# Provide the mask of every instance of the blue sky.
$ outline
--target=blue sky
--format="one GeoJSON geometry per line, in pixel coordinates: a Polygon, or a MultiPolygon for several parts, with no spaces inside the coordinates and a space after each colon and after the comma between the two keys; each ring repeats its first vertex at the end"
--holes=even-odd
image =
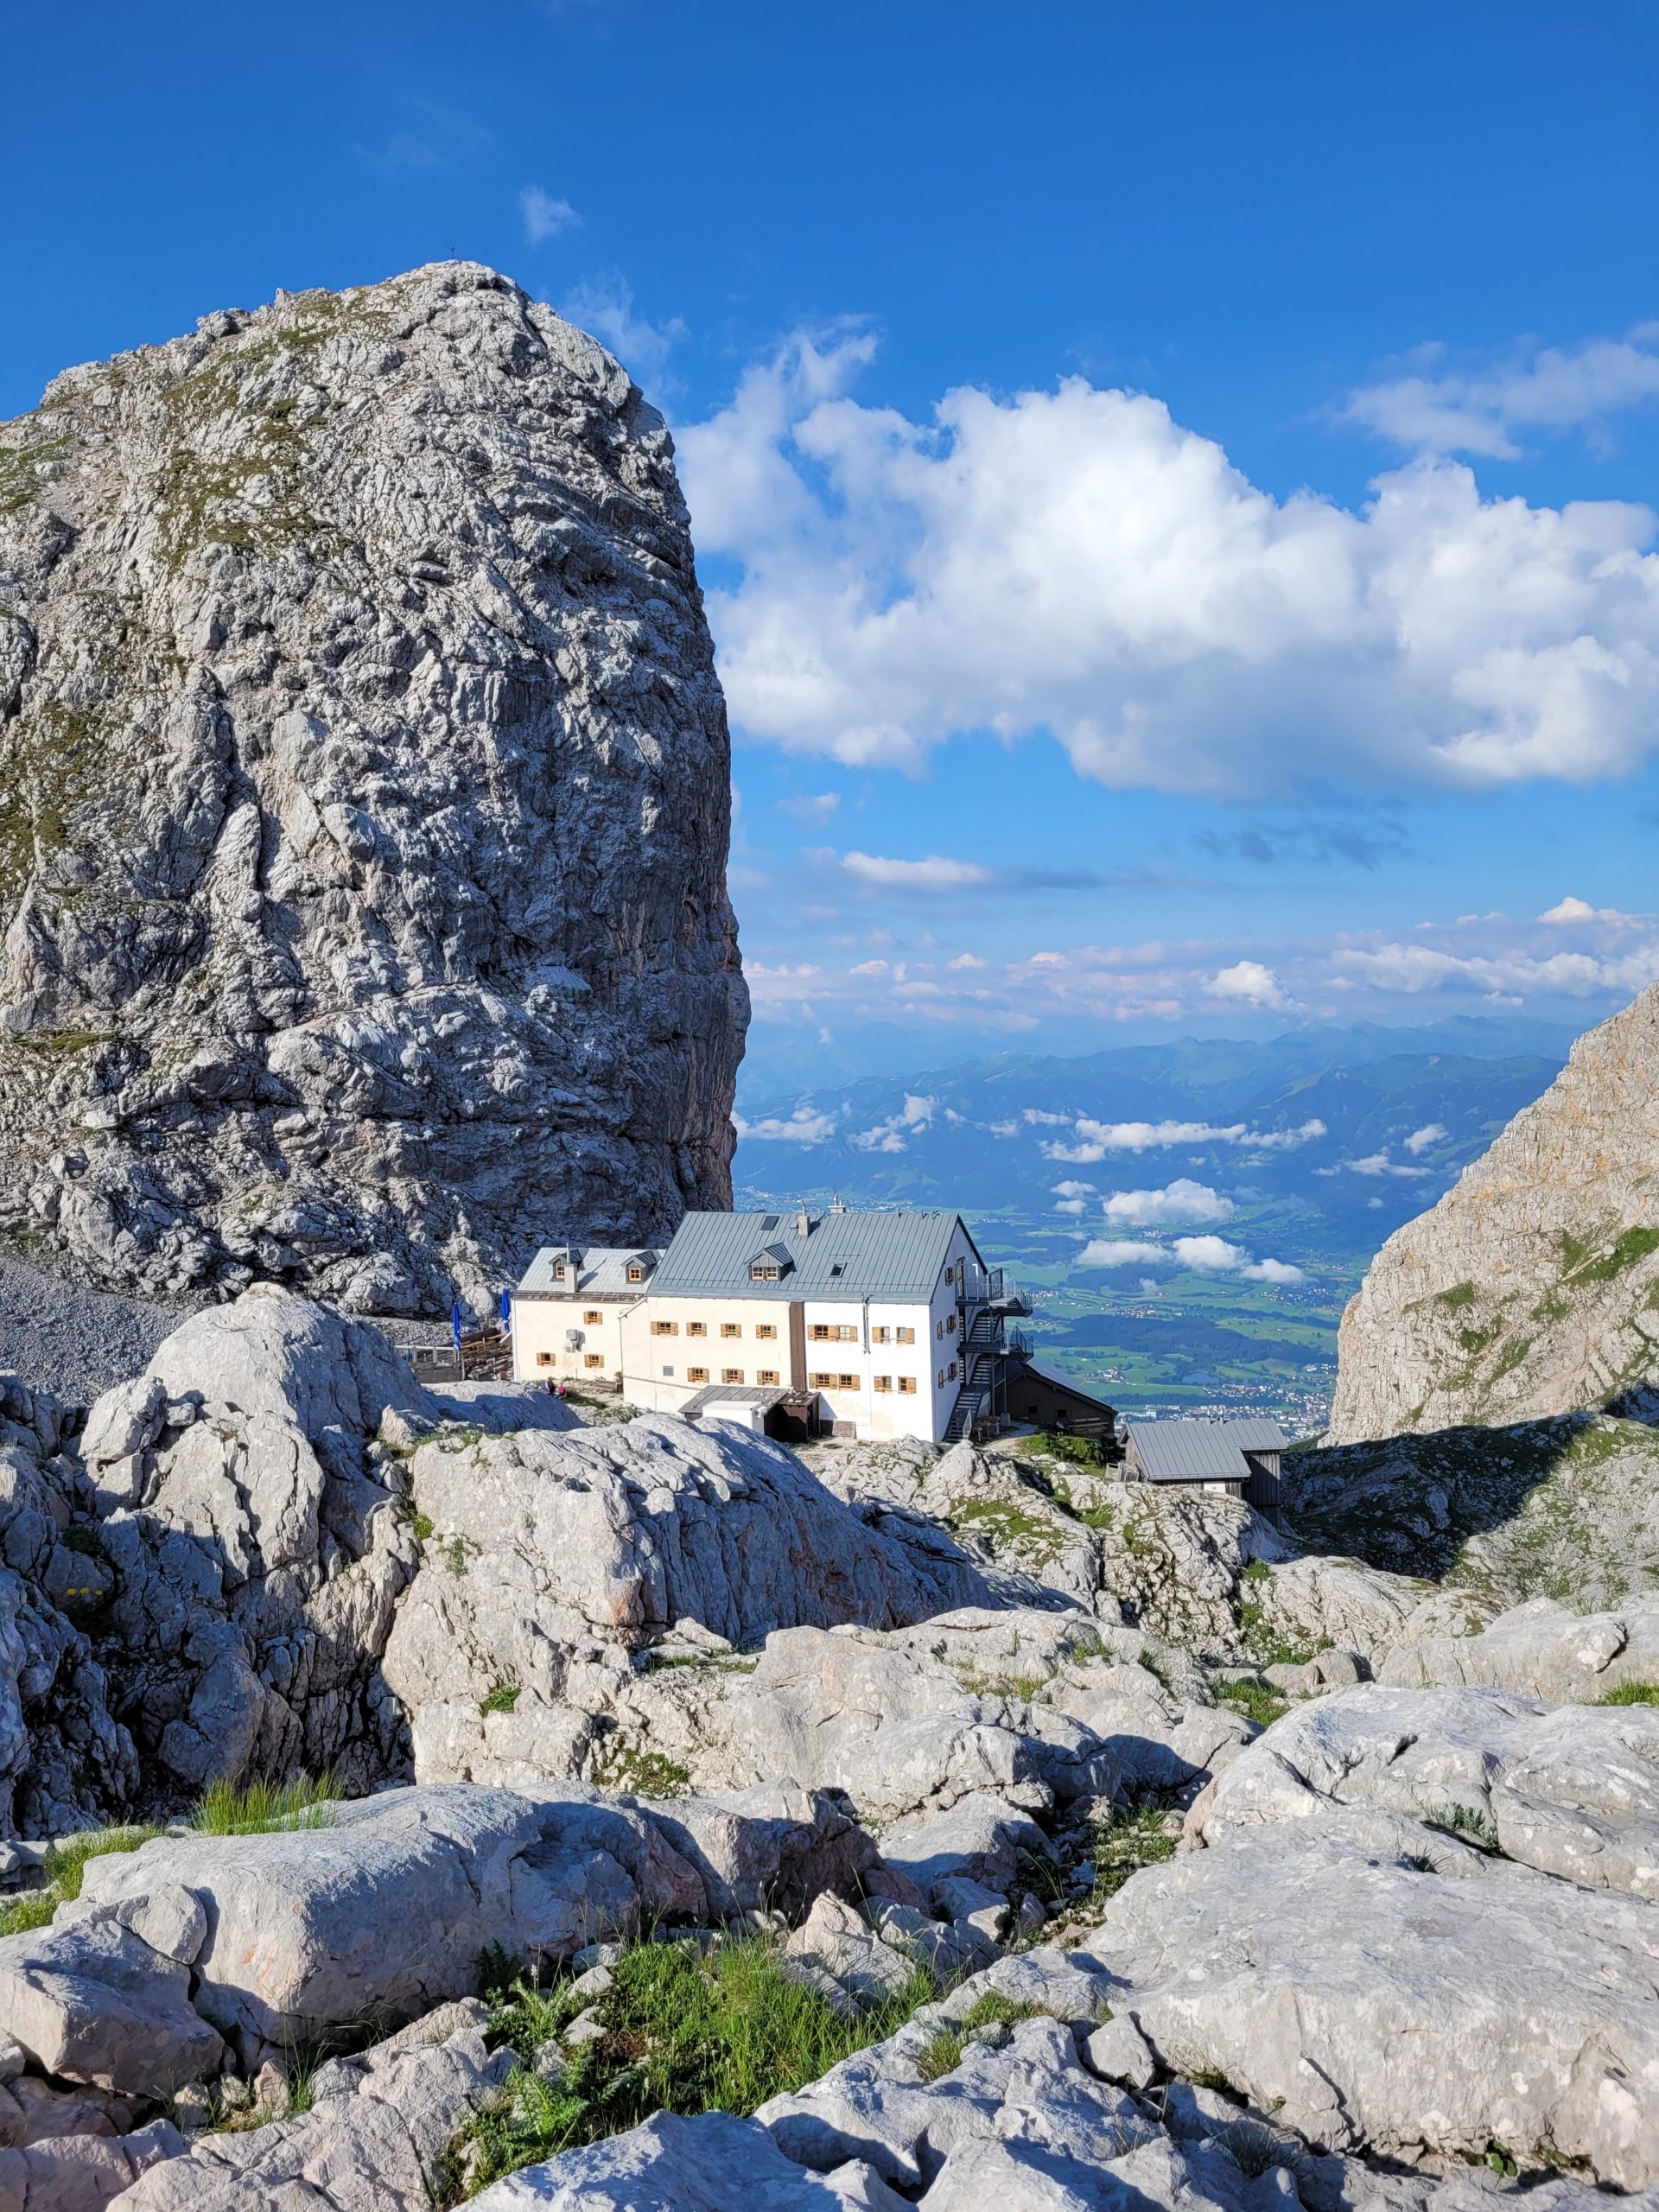
{"type": "Polygon", "coordinates": [[[1659,291],[1652,128],[1659,16],[1647,0],[1540,5],[861,5],[823,10],[638,0],[118,9],[94,0],[71,11],[0,9],[10,92],[0,163],[12,218],[0,280],[0,416],[29,408],[55,370],[306,284],[359,283],[455,251],[496,264],[612,343],[674,423],[737,735],[734,889],[757,1003],[757,1065],[927,1065],[1025,1039],[1048,1048],[1311,1020],[1589,1021],[1659,972],[1650,855],[1659,828],[1659,291]]]}

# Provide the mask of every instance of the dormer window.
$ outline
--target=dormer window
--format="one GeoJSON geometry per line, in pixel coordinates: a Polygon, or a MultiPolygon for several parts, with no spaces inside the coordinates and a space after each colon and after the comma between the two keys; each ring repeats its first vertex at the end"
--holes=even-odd
{"type": "Polygon", "coordinates": [[[645,1279],[645,1270],[642,1265],[637,1262],[629,1262],[626,1270],[626,1279],[631,1283],[642,1282],[645,1279]]]}
{"type": "Polygon", "coordinates": [[[763,1248],[752,1257],[748,1269],[750,1280],[758,1282],[777,1282],[793,1267],[793,1261],[787,1247],[780,1243],[763,1248]]]}
{"type": "Polygon", "coordinates": [[[552,1271],[554,1279],[561,1282],[566,1278],[567,1271],[566,1263],[563,1261],[556,1261],[552,1271]]]}

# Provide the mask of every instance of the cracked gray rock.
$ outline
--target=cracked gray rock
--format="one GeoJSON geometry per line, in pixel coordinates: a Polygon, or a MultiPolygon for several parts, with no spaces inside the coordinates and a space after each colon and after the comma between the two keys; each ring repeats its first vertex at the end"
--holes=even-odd
{"type": "Polygon", "coordinates": [[[725,883],[729,804],[728,730],[667,430],[621,367],[592,340],[487,268],[452,262],[341,293],[280,294],[269,308],[207,316],[194,334],[63,372],[35,412],[0,427],[0,1224],[61,1270],[109,1288],[156,1296],[229,1292],[258,1277],[308,1287],[354,1311],[406,1313],[447,1309],[453,1283],[480,1300],[554,1236],[618,1243],[665,1235],[686,1207],[729,1205],[730,1104],[748,1009],[725,883]]]}
{"type": "Polygon", "coordinates": [[[1579,1039],[1556,1082],[1514,1120],[1433,1208],[1393,1233],[1372,1262],[1340,1325],[1338,1374],[1328,1437],[1332,1445],[1478,1424],[1521,1423],[1625,1399],[1659,1408],[1659,1213],[1651,1171],[1659,1149],[1659,985],[1651,985],[1624,1011],[1579,1039]]]}

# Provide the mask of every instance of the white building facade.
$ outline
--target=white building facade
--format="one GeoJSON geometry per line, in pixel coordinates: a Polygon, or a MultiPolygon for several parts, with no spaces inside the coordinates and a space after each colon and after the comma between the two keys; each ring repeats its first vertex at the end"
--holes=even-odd
{"type": "Polygon", "coordinates": [[[515,1372],[524,1380],[551,1373],[570,1383],[607,1371],[593,1361],[587,1315],[606,1309],[582,1285],[614,1277],[616,1260],[628,1256],[645,1274],[617,1290],[613,1332],[593,1337],[607,1364],[614,1351],[624,1396],[646,1410],[743,1420],[776,1432],[937,1440],[996,1426],[1007,1357],[1003,1319],[1030,1309],[1001,1270],[988,1269],[960,1216],[948,1211],[856,1212],[836,1206],[821,1212],[690,1213],[662,1255],[563,1255],[567,1274],[557,1277],[558,1253],[539,1253],[514,1302],[515,1372]]]}
{"type": "Polygon", "coordinates": [[[662,1254],[656,1249],[550,1247],[539,1251],[512,1296],[512,1351],[513,1379],[620,1390],[627,1363],[623,1325],[644,1303],[662,1254]]]}

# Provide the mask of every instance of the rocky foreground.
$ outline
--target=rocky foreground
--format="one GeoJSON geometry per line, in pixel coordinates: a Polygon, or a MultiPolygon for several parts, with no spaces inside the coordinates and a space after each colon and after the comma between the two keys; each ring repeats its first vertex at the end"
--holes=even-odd
{"type": "Polygon", "coordinates": [[[1525,1604],[1309,1549],[1231,1500],[1161,1496],[1069,1460],[955,1448],[821,1447],[805,1458],[734,1431],[652,1417],[582,1427],[572,1409],[504,1389],[442,1399],[420,1389],[374,1330],[269,1288],[193,1317],[85,1416],[11,1382],[0,1400],[0,2209],[368,2212],[456,2203],[695,2212],[1208,2206],[1230,2212],[1478,2212],[1500,2200],[1572,2212],[1610,2191],[1659,2202],[1659,1596],[1580,1612],[1546,1597],[1525,1604]],[[640,1957],[663,1946],[697,1974],[745,1941],[845,2039],[846,2056],[728,2111],[668,2110],[563,2150],[554,2117],[652,2060],[622,2002],[640,1957]],[[345,1787],[213,1828],[226,1784],[305,1770],[345,1787]],[[507,2029],[502,1989],[548,1987],[545,2035],[507,2029]]]}
{"type": "Polygon", "coordinates": [[[598,1242],[656,1238],[690,1206],[728,1204],[731,1095],[748,1010],[725,881],[730,793],[726,720],[667,431],[621,366],[594,340],[488,269],[454,262],[341,292],[282,293],[271,306],[209,315],[192,334],[63,372],[34,413],[0,426],[0,1230],[78,1281],[155,1298],[226,1294],[257,1278],[308,1287],[353,1311],[446,1313],[454,1285],[486,1306],[539,1243],[579,1223],[598,1242]]]}

